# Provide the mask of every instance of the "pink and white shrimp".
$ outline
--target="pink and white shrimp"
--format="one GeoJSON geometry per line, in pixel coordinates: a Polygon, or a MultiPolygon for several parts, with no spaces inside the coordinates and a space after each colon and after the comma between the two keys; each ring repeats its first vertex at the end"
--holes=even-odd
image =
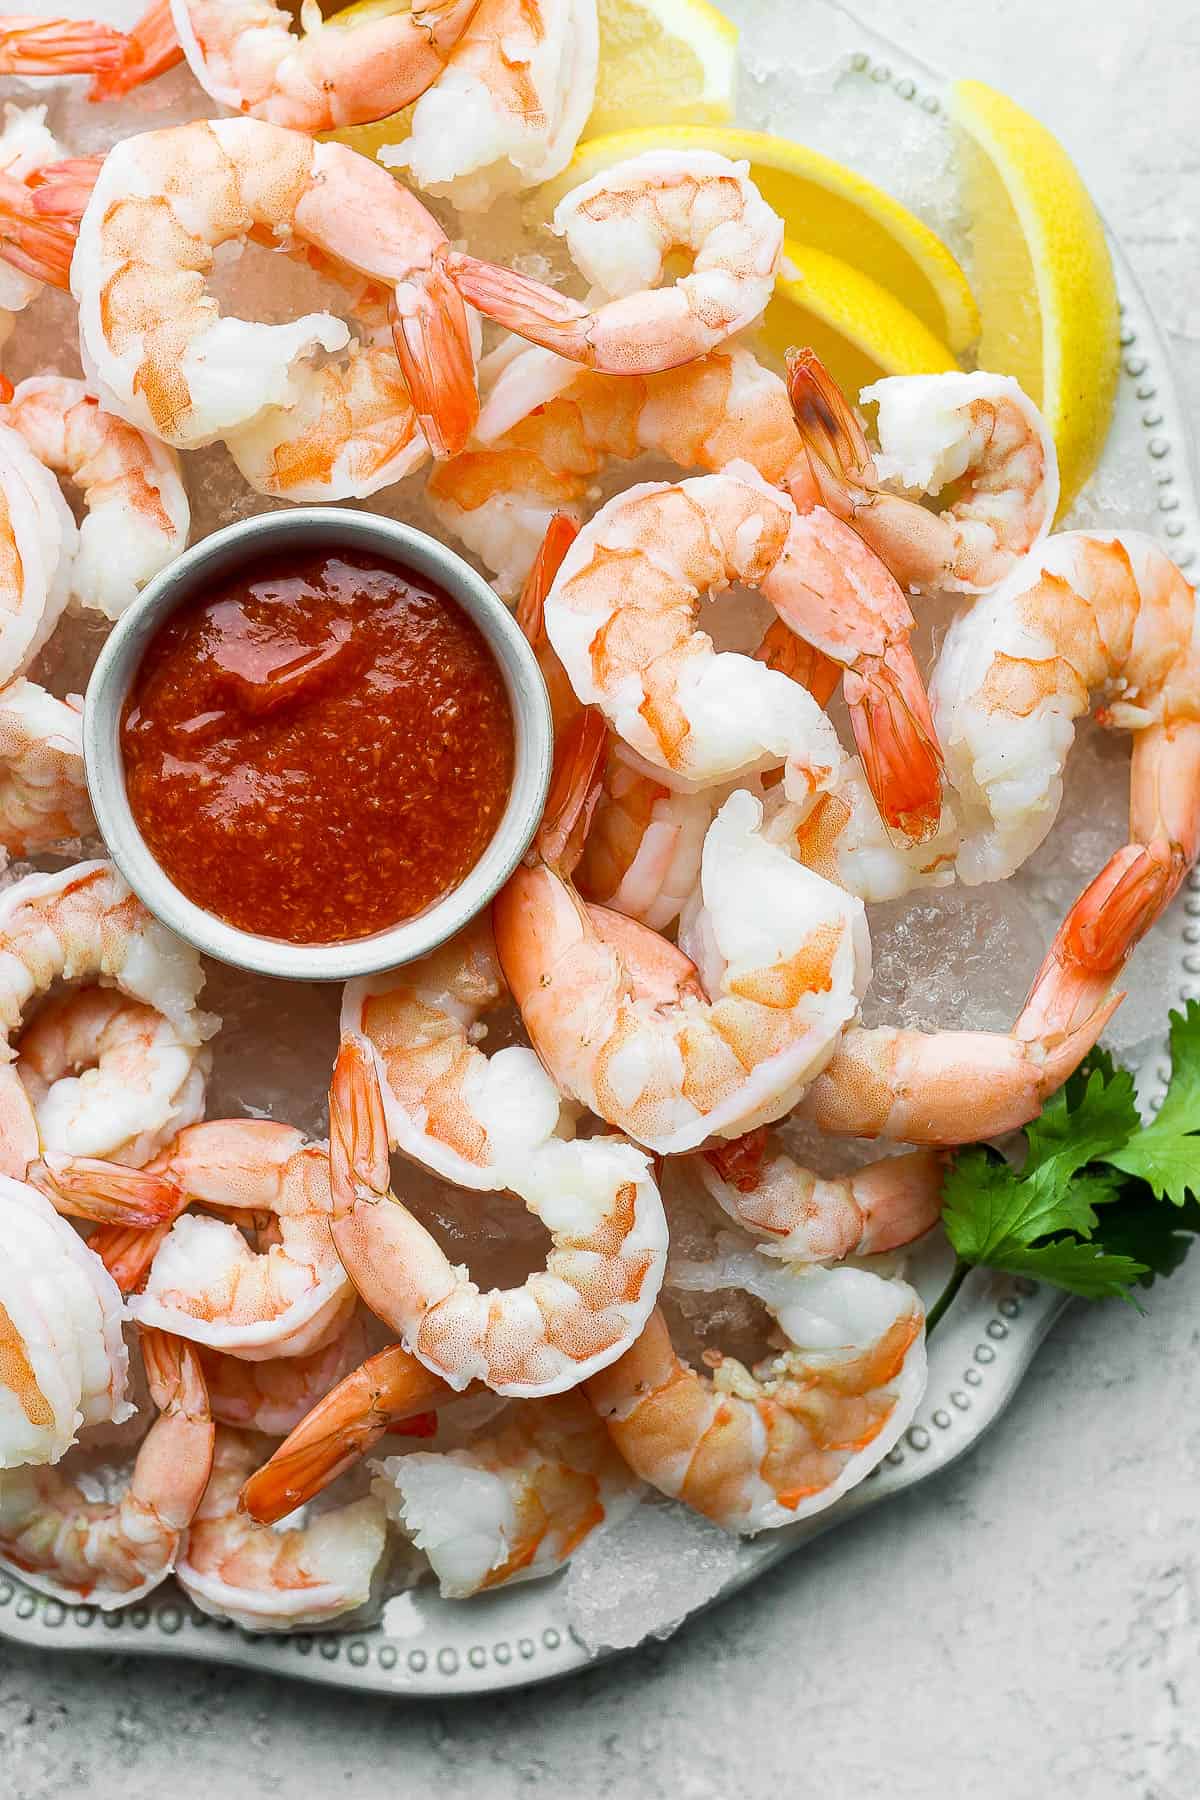
{"type": "Polygon", "coordinates": [[[606,170],[570,192],[555,209],[552,228],[564,238],[575,265],[605,298],[592,307],[528,277],[455,251],[446,263],[463,296],[488,317],[566,358],[616,374],[641,374],[677,366],[711,350],[758,319],[771,296],[783,244],[783,221],[763,200],[744,163],[734,163],[712,151],[650,151],[606,170]],[[672,286],[660,286],[670,257],[680,251],[692,257],[691,271],[672,286]]]}
{"type": "Polygon", "coordinates": [[[134,1318],[208,1347],[253,1360],[309,1354],[344,1328],[356,1299],[332,1240],[329,1160],[326,1151],[286,1124],[259,1120],[221,1120],[188,1126],[146,1170],[136,1171],[84,1158],[55,1157],[48,1166],[53,1186],[64,1207],[93,1208],[91,1215],[120,1219],[122,1208],[140,1205],[148,1182],[163,1189],[165,1213],[174,1194],[178,1216],[154,1255],[144,1289],[129,1302],[134,1318]],[[265,1217],[258,1251],[252,1250],[236,1221],[252,1222],[265,1217]],[[180,1210],[185,1199],[230,1215],[234,1221],[180,1210]]]}
{"type": "Polygon", "coordinates": [[[0,412],[0,422],[18,433],[44,467],[70,480],[82,493],[84,513],[71,572],[71,596],[80,605],[115,620],[143,586],[185,547],[190,523],[190,510],[177,454],[157,439],[103,408],[84,382],[43,374],[21,382],[0,412]]]}
{"type": "Polygon", "coordinates": [[[907,1284],[853,1268],[769,1264],[752,1251],[726,1247],[709,1263],[672,1265],[673,1284],[702,1292],[739,1288],[759,1298],[776,1321],[788,1345],[750,1368],[716,1351],[705,1353],[712,1375],[707,1379],[679,1359],[660,1311],[625,1357],[588,1383],[587,1392],[623,1458],[640,1478],[731,1531],[753,1534],[804,1519],[826,1508],[874,1469],[910,1424],[926,1383],[924,1316],[918,1295],[907,1284]]]}
{"type": "MultiPolygon", "coordinates": [[[[46,108],[42,106],[21,107],[5,102],[0,133],[0,176],[5,193],[16,196],[24,209],[28,198],[20,194],[21,187],[35,179],[42,168],[62,158],[62,149],[46,126],[46,108]]],[[[28,307],[42,290],[44,282],[5,261],[0,261],[0,346],[7,342],[15,326],[16,317],[28,307]]],[[[0,46],[5,42],[0,29],[0,46]]]]}
{"type": "Polygon", "coordinates": [[[800,1164],[772,1134],[760,1130],[732,1143],[715,1145],[689,1161],[699,1181],[726,1214],[758,1238],[764,1254],[794,1262],[838,1261],[846,1257],[873,1255],[903,1247],[930,1229],[940,1216],[944,1168],[940,1157],[927,1149],[884,1158],[842,1177],[824,1177],[800,1164]]]}
{"type": "Polygon", "coordinates": [[[140,1446],[127,1486],[115,1500],[97,1500],[60,1468],[24,1467],[0,1473],[0,1559],[38,1590],[68,1602],[86,1601],[104,1610],[123,1607],[145,1596],[170,1574],[209,1480],[215,1440],[203,1375],[192,1347],[161,1332],[141,1333],[142,1354],[156,1416],[140,1446]]]}
{"type": "Polygon", "coordinates": [[[837,1048],[870,979],[870,948],[862,902],[808,870],[762,835],[762,807],[747,791],[736,791],[724,804],[705,838],[700,888],[686,912],[677,949],[645,925],[582,903],[563,876],[544,862],[518,870],[494,903],[494,926],[502,965],[534,1046],[561,1086],[629,1136],[660,1154],[681,1154],[714,1137],[734,1137],[788,1113],[837,1048]]]}
{"type": "Polygon", "coordinates": [[[252,1632],[285,1631],[328,1622],[367,1603],[386,1548],[387,1522],[382,1502],[371,1495],[324,1512],[305,1523],[280,1530],[257,1523],[238,1506],[242,1484],[264,1458],[266,1441],[222,1425],[218,1429],[211,1477],[174,1570],[179,1584],[200,1611],[231,1620],[252,1632]]]}
{"type": "Polygon", "coordinates": [[[995,586],[1051,530],[1060,494],[1054,442],[1038,409],[1012,378],[983,371],[888,377],[861,391],[862,402],[877,405],[878,451],[872,453],[857,417],[813,351],[807,349],[789,358],[789,386],[800,431],[809,454],[806,479],[797,468],[791,489],[798,505],[819,503],[853,526],[907,588],[983,592],[995,586]],[[952,490],[954,497],[940,513],[920,503],[923,496],[937,495],[952,490]]]}
{"type": "Polygon", "coordinates": [[[74,519],[53,475],[38,461],[18,433],[0,424],[0,684],[6,684],[28,667],[52,635],[69,599],[78,534],[74,519]]]}
{"type": "Polygon", "coordinates": [[[487,1028],[480,1022],[508,997],[486,913],[451,941],[398,971],[348,982],[343,995],[341,1033],[365,1038],[374,1050],[380,1072],[390,1145],[460,1187],[504,1189],[514,1168],[520,1168],[543,1142],[567,1131],[571,1113],[531,1049],[513,1044],[489,1056],[478,1041],[487,1028]]]}
{"type": "Polygon", "coordinates": [[[520,1287],[482,1293],[465,1268],[457,1266],[389,1188],[387,1131],[373,1054],[365,1041],[343,1040],[330,1091],[330,1152],[335,1213],[332,1230],[339,1254],[364,1301],[400,1336],[405,1347],[457,1392],[477,1379],[499,1393],[528,1398],[563,1392],[620,1355],[639,1333],[657,1297],[666,1263],[667,1229],[661,1199],[646,1156],[625,1140],[609,1137],[543,1143],[508,1179],[515,1193],[546,1225],[552,1238],[545,1269],[531,1274],[520,1287]]]}
{"type": "Polygon", "coordinates": [[[0,1219],[5,1254],[0,1259],[0,1470],[58,1462],[88,1426],[126,1420],[135,1410],[127,1398],[128,1356],[122,1333],[127,1314],[119,1290],[97,1255],[34,1187],[0,1175],[0,1219]]]}
{"type": "Polygon", "coordinates": [[[126,34],[97,21],[60,17],[0,15],[0,75],[29,77],[95,73],[121,67],[127,53],[126,34]]]}
{"type": "Polygon", "coordinates": [[[390,1519],[427,1557],[443,1598],[460,1599],[521,1581],[543,1578],[557,1571],[600,1525],[618,1518],[636,1503],[637,1483],[590,1404],[579,1393],[514,1405],[497,1424],[459,1449],[438,1452],[414,1451],[383,1460],[372,1491],[383,1501],[390,1519]]]}
{"type": "Polygon", "coordinates": [[[402,170],[424,192],[449,199],[461,211],[483,211],[500,196],[547,182],[567,165],[593,106],[599,49],[596,0],[481,0],[436,83],[428,87],[413,109],[410,135],[395,147],[385,146],[377,153],[380,163],[402,170]]]}
{"type": "Polygon", "coordinates": [[[48,1001],[20,1036],[16,1069],[33,1107],[43,1152],[105,1159],[138,1167],[150,1161],[184,1127],[202,1118],[211,1053],[190,1034],[185,1038],[168,1016],[111,988],[83,987],[48,1001]]]}
{"type": "Polygon", "coordinates": [[[85,775],[82,738],[82,700],[77,695],[62,701],[21,676],[0,690],[0,845],[13,856],[27,856],[91,835],[95,830],[85,775]]]}
{"type": "Polygon", "coordinates": [[[208,1389],[212,1417],[219,1423],[280,1438],[293,1431],[344,1377],[363,1363],[366,1347],[366,1334],[362,1320],[354,1313],[343,1330],[308,1355],[251,1361],[203,1346],[196,1346],[208,1389]]]}
{"type": "Polygon", "coordinates": [[[346,322],[327,313],[310,314],[287,324],[265,325],[221,315],[206,287],[219,245],[247,240],[297,241],[386,288],[394,346],[423,434],[436,455],[452,454],[466,443],[478,413],[473,350],[465,308],[445,269],[446,235],[416,199],[376,165],[338,142],[320,142],[260,119],[238,118],[197,122],[127,138],[107,153],[78,226],[70,283],[80,309],[81,346],[101,403],[175,447],[196,447],[235,433],[271,408],[295,404],[316,372],[306,360],[314,350],[342,352],[351,338],[346,322]]]}
{"type": "Polygon", "coordinates": [[[56,981],[101,983],[165,1016],[183,1044],[199,1048],[220,1022],[198,1010],[197,997],[205,977],[197,954],[151,915],[108,861],[80,863],[56,874],[27,876],[0,895],[0,1102],[0,1167],[21,1178],[40,1148],[34,1109],[14,1065],[18,1054],[11,1041],[32,1001],[46,995],[56,981]]]}

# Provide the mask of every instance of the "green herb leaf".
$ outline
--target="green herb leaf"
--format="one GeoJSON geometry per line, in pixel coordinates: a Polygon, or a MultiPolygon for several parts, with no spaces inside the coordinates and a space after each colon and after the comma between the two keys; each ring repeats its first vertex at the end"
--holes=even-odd
{"type": "Polygon", "coordinates": [[[1157,1116],[1106,1157],[1125,1174],[1147,1181],[1157,1199],[1165,1198],[1180,1207],[1192,1196],[1200,1196],[1200,1103],[1200,1003],[1189,1001],[1183,1013],[1171,1012],[1172,1075],[1168,1090],[1157,1116]]]}

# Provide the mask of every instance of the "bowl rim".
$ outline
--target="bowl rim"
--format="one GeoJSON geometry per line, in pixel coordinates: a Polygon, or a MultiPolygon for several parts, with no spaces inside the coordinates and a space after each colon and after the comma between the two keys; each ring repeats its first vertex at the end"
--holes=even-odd
{"type": "Polygon", "coordinates": [[[223,527],[189,548],[158,574],[117,621],[98,655],[85,695],[83,725],[85,772],[94,815],[108,854],[138,897],[159,920],[202,953],[249,972],[290,980],[341,981],[402,966],[428,953],[461,930],[486,907],[525,854],[540,821],[552,772],[553,730],[548,694],[535,655],[507,606],[479,573],[440,540],[404,522],[346,506],[281,507],[223,527]],[[209,584],[263,555],[291,547],[301,550],[324,544],[366,550],[438,582],[478,626],[499,666],[510,706],[514,731],[514,772],[507,804],[483,854],[461,883],[416,917],[362,939],[310,946],[257,935],[227,923],[185,895],[153,856],[134,819],[127,795],[119,739],[121,715],[133,676],[153,635],[169,615],[209,584]]]}

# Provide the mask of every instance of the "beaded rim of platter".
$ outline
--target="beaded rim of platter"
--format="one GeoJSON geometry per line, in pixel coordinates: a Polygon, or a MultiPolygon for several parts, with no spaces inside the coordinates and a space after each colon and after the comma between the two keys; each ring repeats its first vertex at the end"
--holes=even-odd
{"type": "MultiPolygon", "coordinates": [[[[202,1614],[172,1582],[124,1611],[106,1613],[91,1605],[70,1605],[38,1593],[17,1575],[0,1567],[0,1637],[50,1648],[190,1657],[298,1678],[336,1687],[412,1696],[461,1695],[508,1689],[559,1677],[599,1660],[570,1625],[561,1576],[451,1603],[424,1587],[412,1593],[402,1636],[392,1623],[269,1637],[202,1614]]],[[[930,1345],[928,1388],[910,1428],[869,1478],[822,1514],[739,1545],[735,1570],[706,1606],[728,1597],[822,1533],[938,1473],[970,1449],[1004,1411],[1066,1299],[1052,1288],[977,1271],[969,1277],[930,1345]]],[[[1184,570],[1193,570],[1200,547],[1200,517],[1189,430],[1161,334],[1118,244],[1111,243],[1121,298],[1121,396],[1137,422],[1126,427],[1131,442],[1138,433],[1157,489],[1157,533],[1184,570]]],[[[1170,917],[1176,937],[1161,1041],[1137,1072],[1144,1108],[1157,1110],[1170,1072],[1166,1052],[1166,1010],[1200,995],[1200,870],[1194,870],[1170,917]]],[[[874,39],[877,48],[848,55],[846,66],[932,116],[941,111],[943,82],[895,47],[874,39]]]]}

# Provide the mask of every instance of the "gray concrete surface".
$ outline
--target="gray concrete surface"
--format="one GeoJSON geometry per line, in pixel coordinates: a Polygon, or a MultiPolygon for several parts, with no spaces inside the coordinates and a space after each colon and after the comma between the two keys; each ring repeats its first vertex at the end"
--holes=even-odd
{"type": "MultiPolygon", "coordinates": [[[[1057,1328],[1009,1414],[973,1456],[940,1481],[837,1533],[678,1637],[557,1687],[487,1702],[409,1707],[251,1678],[241,1671],[33,1654],[0,1645],[0,1794],[15,1800],[214,1800],[278,1795],[501,1800],[528,1794],[722,1800],[749,1793],[843,1800],[1076,1795],[1088,1800],[1189,1800],[1200,1791],[1200,1580],[1195,1549],[1200,1439],[1200,1359],[1196,1356],[1200,1260],[1155,1296],[1148,1319],[1121,1308],[1075,1308],[1057,1328]]],[[[1200,17],[1188,0],[1133,7],[1108,0],[1000,0],[987,6],[946,0],[860,0],[860,12],[944,66],[993,80],[1048,120],[1075,155],[1163,318],[1191,396],[1200,403],[1200,127],[1200,17]]]]}

